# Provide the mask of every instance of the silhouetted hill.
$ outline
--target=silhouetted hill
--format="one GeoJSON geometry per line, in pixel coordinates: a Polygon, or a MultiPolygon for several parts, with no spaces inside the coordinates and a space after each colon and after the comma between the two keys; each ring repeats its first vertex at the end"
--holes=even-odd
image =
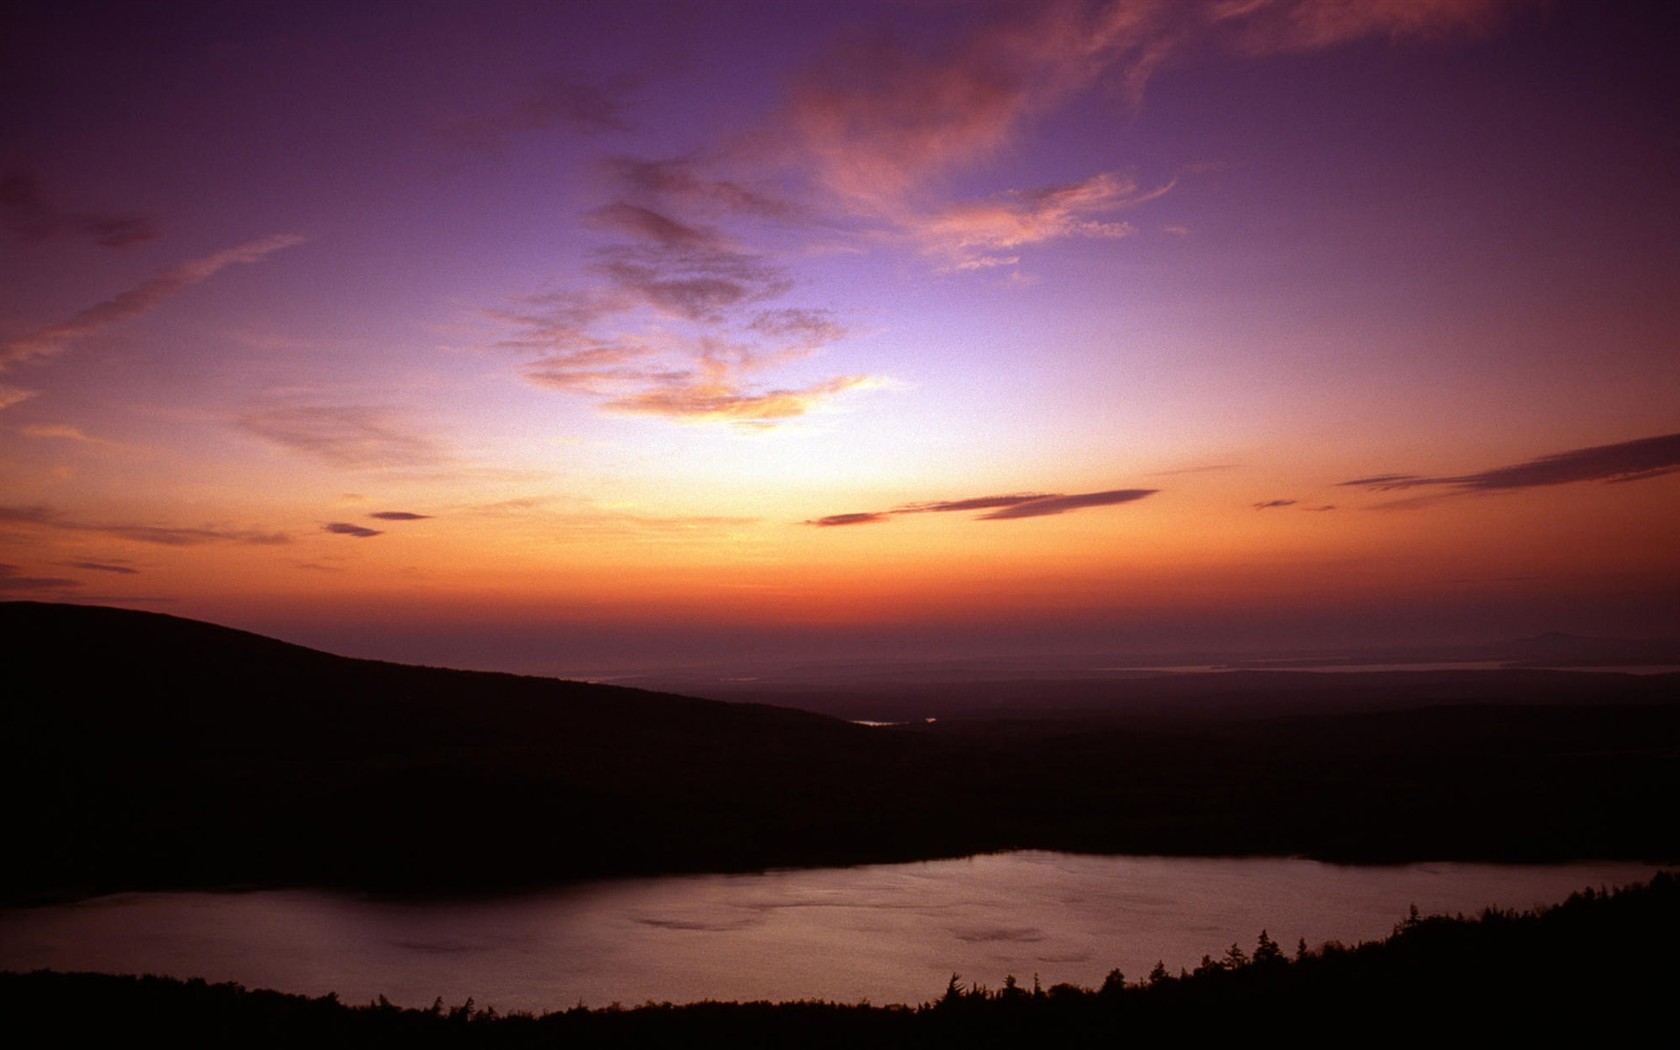
{"type": "Polygon", "coordinates": [[[1474,680],[1400,676],[1338,676],[1247,673],[1163,679],[1150,686],[1176,714],[1048,696],[974,716],[887,728],[864,728],[812,713],[547,679],[414,667],[343,658],[193,621],[113,608],[0,603],[0,628],[9,645],[8,689],[0,707],[0,787],[7,802],[11,862],[0,869],[3,899],[184,886],[317,884],[430,893],[508,888],[592,876],[916,859],[1010,848],[1189,854],[1271,853],[1368,860],[1607,857],[1672,858],[1680,851],[1666,805],[1680,787],[1680,708],[1671,682],[1625,676],[1491,671],[1474,680]]]}
{"type": "Polygon", "coordinates": [[[417,888],[483,887],[586,875],[843,859],[868,845],[856,827],[879,798],[880,766],[900,764],[916,742],[883,738],[862,727],[803,712],[537,678],[404,666],[338,657],[191,620],[110,608],[0,603],[0,628],[12,653],[4,715],[5,785],[30,863],[5,875],[13,892],[52,886],[95,890],[159,885],[321,881],[417,888]]]}

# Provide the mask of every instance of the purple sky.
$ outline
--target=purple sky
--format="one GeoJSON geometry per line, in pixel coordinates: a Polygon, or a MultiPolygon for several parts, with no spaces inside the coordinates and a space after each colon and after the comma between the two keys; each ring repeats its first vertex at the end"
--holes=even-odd
{"type": "Polygon", "coordinates": [[[783,655],[1085,650],[1493,637],[1552,629],[1601,634],[1680,633],[1680,136],[1676,17],[1668,5],[1582,2],[770,3],[25,3],[11,5],[0,71],[0,597],[110,603],[197,616],[356,653],[577,674],[632,663],[783,655]]]}

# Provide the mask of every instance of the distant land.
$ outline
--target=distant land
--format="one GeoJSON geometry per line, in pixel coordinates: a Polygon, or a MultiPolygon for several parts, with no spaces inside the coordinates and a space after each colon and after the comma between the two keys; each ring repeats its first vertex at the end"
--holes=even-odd
{"type": "Polygon", "coordinates": [[[741,679],[642,677],[633,680],[657,688],[724,701],[769,704],[873,723],[894,723],[929,719],[1120,720],[1132,725],[1163,725],[1287,715],[1328,715],[1407,710],[1443,704],[1594,706],[1662,695],[1680,682],[1680,671],[1644,673],[1493,667],[1413,670],[1243,669],[1132,672],[1060,676],[947,678],[907,675],[902,681],[873,675],[835,681],[769,676],[741,679]]]}
{"type": "MultiPolygon", "coordinates": [[[[1070,709],[1206,716],[1219,697],[1233,698],[1246,713],[1348,709],[1353,706],[1434,702],[1422,679],[1374,676],[1373,670],[1413,672],[1571,669],[1652,673],[1680,672],[1680,638],[1599,638],[1552,632],[1530,637],[1476,643],[1303,649],[1262,656],[1251,650],[1186,650],[1143,654],[1088,652],[1057,656],[839,662],[778,662],[721,669],[663,669],[606,679],[617,683],[723,700],[763,702],[872,721],[1014,711],[1030,715],[1070,709]],[[1334,671],[1338,677],[1224,677],[1218,684],[1184,680],[1187,672],[1214,673],[1237,671],[1334,671]]],[[[1556,677],[1530,676],[1528,689],[1513,693],[1507,679],[1440,676],[1457,699],[1534,702],[1549,694],[1563,700],[1572,694],[1533,687],[1556,677]]]]}
{"type": "Polygon", "coordinates": [[[418,895],[497,891],[599,876],[917,859],[1016,848],[1167,854],[1293,854],[1336,860],[1628,858],[1665,862],[1680,854],[1668,807],[1680,788],[1680,675],[1531,670],[1318,673],[1255,670],[1113,679],[906,686],[843,683],[802,705],[837,712],[893,701],[906,724],[871,728],[816,712],[542,678],[406,666],[340,657],[197,621],[122,609],[18,602],[0,604],[0,623],[11,654],[0,735],[14,859],[0,876],[0,896],[13,903],[133,889],[318,885],[418,895]]]}
{"type": "MultiPolygon", "coordinates": [[[[690,678],[697,679],[747,678],[810,682],[893,677],[898,680],[941,681],[1068,676],[1075,672],[1109,675],[1147,674],[1178,670],[1414,668],[1468,665],[1485,668],[1582,669],[1680,669],[1680,637],[1595,637],[1554,631],[1523,637],[1462,642],[1259,648],[1254,646],[1145,649],[1118,646],[1111,649],[1073,648],[1061,653],[1001,650],[982,656],[905,656],[901,649],[865,660],[855,656],[808,659],[767,657],[754,660],[728,656],[674,666],[653,664],[591,670],[583,662],[553,674],[594,680],[690,678]]],[[[533,662],[520,670],[532,673],[551,673],[533,662]]]]}

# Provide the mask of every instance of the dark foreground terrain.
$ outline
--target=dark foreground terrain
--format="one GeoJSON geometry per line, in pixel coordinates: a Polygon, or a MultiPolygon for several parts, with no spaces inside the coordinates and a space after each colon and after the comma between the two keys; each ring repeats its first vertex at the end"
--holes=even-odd
{"type": "Polygon", "coordinates": [[[1670,803],[1680,795],[1680,676],[1504,671],[1349,676],[1307,676],[1253,672],[1166,680],[1060,707],[1044,699],[895,727],[869,728],[814,713],[546,679],[413,667],[342,658],[203,623],[119,609],[3,602],[0,633],[7,641],[7,687],[0,702],[0,788],[6,800],[9,863],[0,868],[0,900],[17,903],[121,890],[244,885],[322,885],[429,894],[499,890],[594,876],[916,859],[1010,848],[1173,854],[1296,854],[1344,860],[1623,858],[1668,861],[1680,854],[1670,803]]]}
{"type": "Polygon", "coordinates": [[[1673,995],[1680,986],[1680,881],[1661,873],[1649,884],[1609,893],[1588,891],[1541,913],[1488,912],[1477,918],[1411,917],[1381,944],[1283,949],[1262,936],[1252,951],[1234,945],[1187,974],[1111,975],[1100,989],[1027,986],[1010,978],[991,991],[955,978],[939,999],[914,1008],[808,1002],[661,1004],[504,1017],[463,1004],[420,1011],[378,1003],[362,1006],[198,981],[58,973],[0,974],[0,1007],[13,1034],[33,1035],[43,1045],[255,1046],[458,1047],[1059,1047],[1136,1044],[1140,1039],[1208,1046],[1215,1039],[1244,1045],[1391,1046],[1429,1041],[1604,1045],[1662,1042],[1673,1037],[1673,995]]]}

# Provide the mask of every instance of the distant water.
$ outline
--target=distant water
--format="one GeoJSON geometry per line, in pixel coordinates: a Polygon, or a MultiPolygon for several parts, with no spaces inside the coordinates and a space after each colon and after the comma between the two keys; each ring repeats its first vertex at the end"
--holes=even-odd
{"type": "Polygon", "coordinates": [[[1631,863],[1512,866],[1442,863],[1389,867],[1337,866],[1302,860],[1086,856],[1024,852],[922,863],[607,881],[496,900],[420,904],[308,891],[124,894],[69,905],[0,911],[0,968],[151,972],[317,995],[333,991],[352,1004],[382,995],[401,1005],[459,1004],[472,995],[479,1006],[542,1012],[583,1003],[818,998],[844,1002],[917,1003],[938,997],[953,973],[995,987],[1006,977],[1096,986],[1112,967],[1139,979],[1160,959],[1175,973],[1237,943],[1251,953],[1262,927],[1282,946],[1380,939],[1415,905],[1424,913],[1474,913],[1490,906],[1522,909],[1559,901],[1577,889],[1643,881],[1656,869],[1631,863]]]}

